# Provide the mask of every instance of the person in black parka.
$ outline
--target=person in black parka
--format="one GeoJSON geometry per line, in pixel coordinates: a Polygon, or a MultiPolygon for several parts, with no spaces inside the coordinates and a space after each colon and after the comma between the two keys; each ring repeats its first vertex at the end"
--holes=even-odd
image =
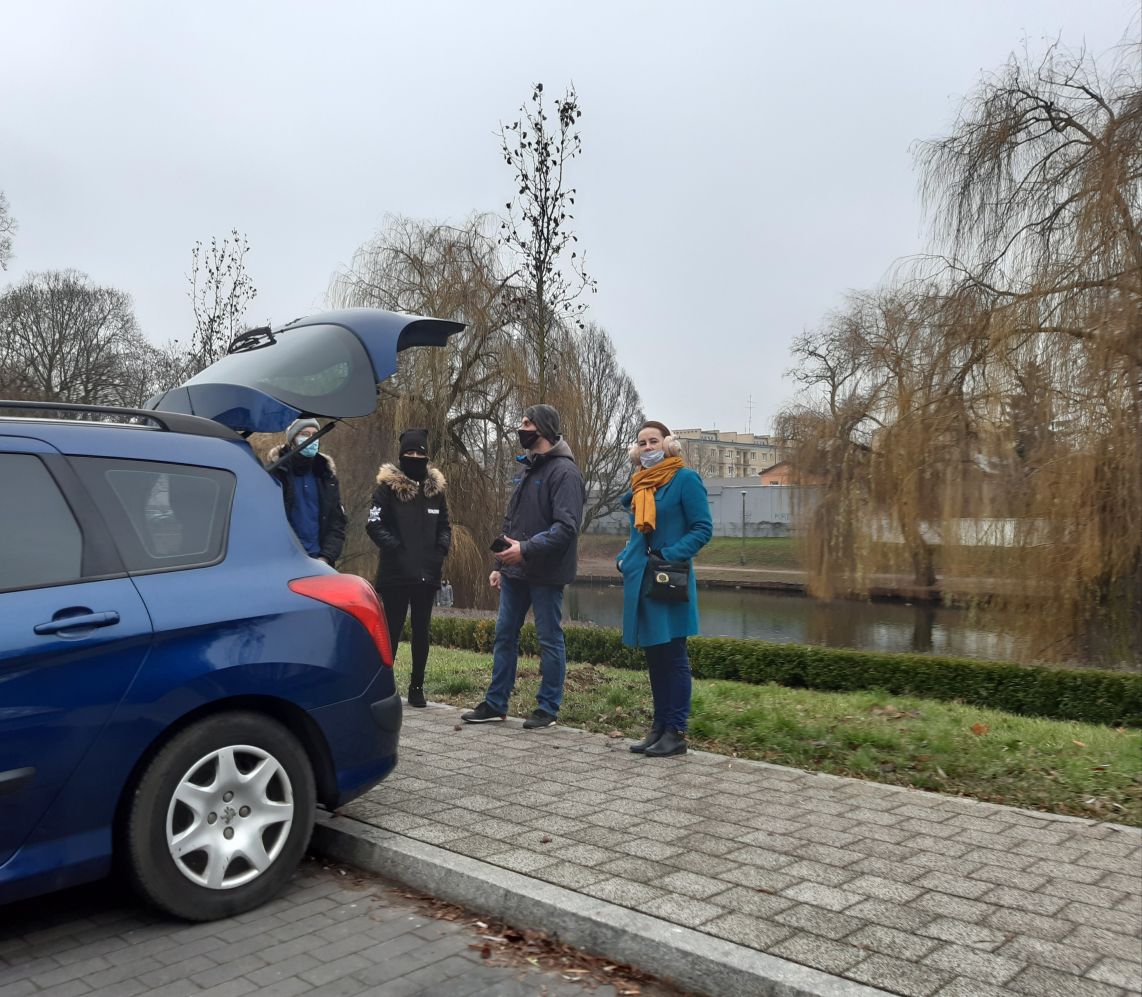
{"type": "Polygon", "coordinates": [[[414,707],[426,707],[423,686],[429,648],[429,630],[433,604],[441,582],[443,564],[452,540],[446,500],[444,475],[427,460],[427,429],[406,429],[400,436],[398,465],[387,463],[380,466],[368,516],[366,531],[381,553],[374,585],[384,606],[394,656],[406,618],[411,609],[412,671],[407,702],[414,707]]]}

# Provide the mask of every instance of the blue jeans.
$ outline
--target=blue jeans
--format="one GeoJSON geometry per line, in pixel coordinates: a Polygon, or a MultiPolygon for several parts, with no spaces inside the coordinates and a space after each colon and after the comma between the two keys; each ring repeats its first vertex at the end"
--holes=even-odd
{"type": "Polygon", "coordinates": [[[499,712],[506,713],[509,699],[515,684],[519,645],[519,636],[529,608],[533,608],[540,651],[540,668],[541,680],[537,698],[539,708],[554,716],[561,706],[566,668],[566,652],[561,617],[563,585],[533,585],[501,574],[499,609],[493,653],[493,668],[491,681],[485,698],[488,704],[499,712]]]}
{"type": "Polygon", "coordinates": [[[653,724],[686,732],[690,710],[692,682],[685,637],[679,637],[662,644],[651,645],[644,648],[648,669],[654,707],[653,724]]]}

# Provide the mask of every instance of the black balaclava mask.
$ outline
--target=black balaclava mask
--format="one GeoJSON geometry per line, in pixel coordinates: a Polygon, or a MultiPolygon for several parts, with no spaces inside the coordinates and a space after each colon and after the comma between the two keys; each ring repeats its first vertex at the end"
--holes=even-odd
{"type": "Polygon", "coordinates": [[[424,480],[427,474],[427,447],[428,433],[426,429],[420,428],[411,428],[401,432],[399,446],[399,465],[402,472],[411,479],[419,482],[424,480]]]}

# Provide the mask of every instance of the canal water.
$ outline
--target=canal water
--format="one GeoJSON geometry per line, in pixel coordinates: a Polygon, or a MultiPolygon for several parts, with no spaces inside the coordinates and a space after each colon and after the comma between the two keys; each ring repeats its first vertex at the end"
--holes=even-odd
{"type": "MultiPolygon", "coordinates": [[[[931,605],[895,602],[825,601],[794,594],[749,590],[699,588],[700,625],[703,636],[753,638],[776,643],[799,643],[889,652],[909,652],[991,659],[1012,659],[1019,649],[1013,636],[982,627],[965,611],[931,605]]],[[[570,621],[589,622],[603,627],[622,628],[622,589],[616,585],[575,583],[567,588],[563,615],[570,621]]]]}

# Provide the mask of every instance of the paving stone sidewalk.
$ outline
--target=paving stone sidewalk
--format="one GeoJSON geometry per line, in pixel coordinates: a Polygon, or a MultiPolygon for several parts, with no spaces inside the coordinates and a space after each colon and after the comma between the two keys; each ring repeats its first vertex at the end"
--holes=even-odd
{"type": "Polygon", "coordinates": [[[925,997],[1008,997],[1012,995],[1102,997],[1142,994],[1142,833],[1137,829],[1055,816],[702,753],[667,759],[645,759],[628,752],[629,741],[563,728],[525,732],[518,724],[461,725],[458,710],[435,704],[426,710],[406,710],[400,764],[391,779],[340,812],[392,832],[886,991],[925,997]]]}

